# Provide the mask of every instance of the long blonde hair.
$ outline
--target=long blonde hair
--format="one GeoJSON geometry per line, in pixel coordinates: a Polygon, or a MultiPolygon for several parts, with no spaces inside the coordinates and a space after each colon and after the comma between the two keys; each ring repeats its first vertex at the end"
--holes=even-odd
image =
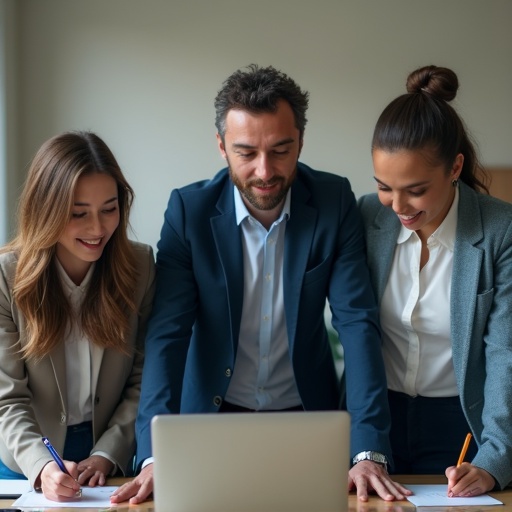
{"type": "Polygon", "coordinates": [[[124,341],[128,327],[130,314],[135,311],[134,293],[137,276],[134,253],[127,234],[130,210],[134,195],[111,151],[101,138],[90,132],[67,132],[47,140],[37,152],[31,164],[19,204],[17,236],[0,251],[15,251],[18,260],[13,289],[14,301],[26,320],[26,343],[21,349],[22,357],[39,359],[51,352],[64,338],[69,320],[72,316],[71,307],[63,291],[55,261],[56,245],[71,217],[75,189],[80,175],[98,172],[111,176],[117,182],[120,222],[96,264],[80,314],[81,328],[90,341],[104,348],[113,348],[126,353],[128,350],[124,341]]]}

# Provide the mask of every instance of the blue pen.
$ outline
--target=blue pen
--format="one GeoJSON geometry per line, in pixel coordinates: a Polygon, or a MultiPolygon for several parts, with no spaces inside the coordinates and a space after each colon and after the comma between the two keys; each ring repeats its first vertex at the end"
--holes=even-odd
{"type": "MultiPolygon", "coordinates": [[[[44,437],[43,436],[42,440],[52,456],[54,460],[57,464],[61,470],[63,472],[69,476],[71,477],[71,476],[69,472],[66,468],[61,458],[55,449],[50,442],[48,438],[44,437]]],[[[77,497],[81,497],[82,493],[81,489],[76,493],[77,497]]]]}

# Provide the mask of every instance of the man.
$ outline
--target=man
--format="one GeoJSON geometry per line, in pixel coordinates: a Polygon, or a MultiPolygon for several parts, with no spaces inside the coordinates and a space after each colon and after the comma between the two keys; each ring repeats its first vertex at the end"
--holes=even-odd
{"type": "Polygon", "coordinates": [[[211,179],[171,192],[157,255],[157,289],[146,344],[146,355],[137,428],[137,460],[143,471],[131,482],[120,488],[111,501],[139,503],[149,496],[153,488],[150,429],[150,421],[155,414],[245,411],[338,409],[341,397],[324,320],[325,299],[329,299],[335,327],[344,346],[348,409],[352,417],[351,450],[355,464],[349,473],[350,486],[357,486],[359,499],[366,501],[368,491],[374,489],[384,500],[402,499],[407,490],[390,480],[385,466],[390,457],[388,437],[389,415],[376,309],[365,260],[362,225],[348,181],[341,177],[313,170],[298,161],[303,143],[308,97],[289,77],[273,68],[250,65],[246,71],[237,71],[225,81],[215,100],[218,148],[229,166],[211,179]]]}

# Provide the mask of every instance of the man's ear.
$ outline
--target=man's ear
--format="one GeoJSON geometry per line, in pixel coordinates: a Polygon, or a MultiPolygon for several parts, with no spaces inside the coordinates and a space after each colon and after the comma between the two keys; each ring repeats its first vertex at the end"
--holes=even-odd
{"type": "Polygon", "coordinates": [[[303,135],[300,137],[299,146],[298,156],[300,156],[302,150],[303,144],[304,138],[303,140],[303,135]]]}
{"type": "Polygon", "coordinates": [[[220,134],[218,132],[216,135],[218,147],[219,151],[221,155],[224,159],[227,159],[227,156],[224,144],[224,142],[220,134]]]}

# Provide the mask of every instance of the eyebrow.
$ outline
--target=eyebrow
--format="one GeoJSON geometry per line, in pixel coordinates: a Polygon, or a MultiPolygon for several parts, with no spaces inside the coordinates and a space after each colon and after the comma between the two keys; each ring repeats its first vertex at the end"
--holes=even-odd
{"type": "MultiPolygon", "coordinates": [[[[286,138],[278,141],[270,147],[274,148],[289,144],[295,142],[295,138],[289,137],[291,138],[286,138]]],[[[233,148],[244,149],[256,149],[256,146],[253,146],[249,144],[241,143],[233,143],[232,146],[233,148]]]]}
{"type": "MultiPolygon", "coordinates": [[[[103,203],[103,205],[107,205],[114,202],[118,200],[118,196],[115,196],[107,200],[103,203]]],[[[88,203],[78,202],[74,202],[74,206],[90,206],[90,204],[88,203]]]]}
{"type": "MultiPolygon", "coordinates": [[[[423,180],[425,181],[422,181],[410,184],[402,188],[407,189],[414,188],[419,186],[423,186],[430,183],[428,180],[423,180]]],[[[374,180],[378,183],[388,188],[392,188],[386,184],[374,176],[374,180]]]]}

